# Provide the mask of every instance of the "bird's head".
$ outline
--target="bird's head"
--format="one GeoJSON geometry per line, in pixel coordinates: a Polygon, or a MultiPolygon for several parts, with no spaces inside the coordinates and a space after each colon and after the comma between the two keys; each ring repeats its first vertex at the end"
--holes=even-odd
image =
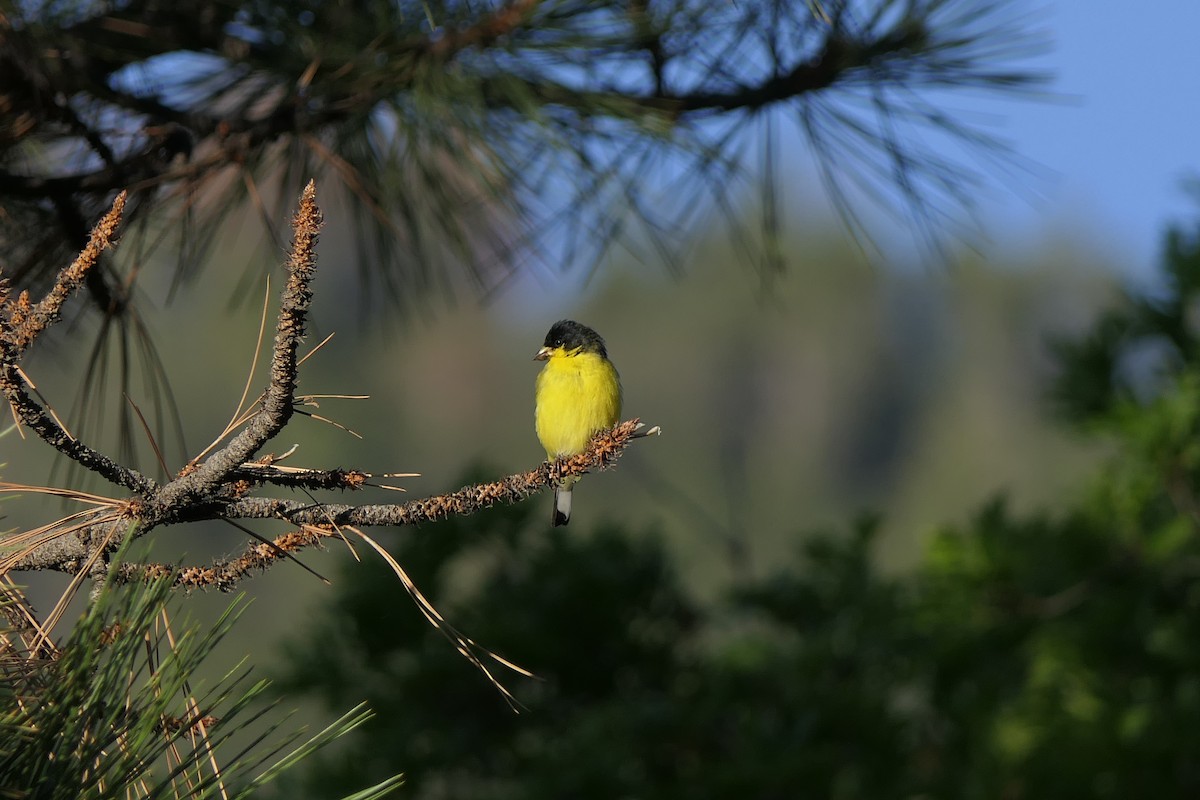
{"type": "Polygon", "coordinates": [[[570,357],[583,353],[594,353],[606,358],[607,354],[603,339],[591,328],[570,320],[561,320],[552,326],[546,336],[543,346],[534,356],[534,360],[544,361],[553,358],[570,357]]]}

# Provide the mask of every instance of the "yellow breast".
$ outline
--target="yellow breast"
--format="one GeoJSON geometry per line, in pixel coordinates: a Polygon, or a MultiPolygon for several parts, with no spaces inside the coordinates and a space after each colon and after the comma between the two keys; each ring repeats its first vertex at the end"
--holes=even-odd
{"type": "Polygon", "coordinates": [[[550,459],[577,454],[585,450],[592,436],[599,430],[613,426],[619,419],[622,398],[619,377],[611,362],[594,353],[579,353],[573,356],[552,356],[537,377],[535,424],[537,434],[550,459]]]}

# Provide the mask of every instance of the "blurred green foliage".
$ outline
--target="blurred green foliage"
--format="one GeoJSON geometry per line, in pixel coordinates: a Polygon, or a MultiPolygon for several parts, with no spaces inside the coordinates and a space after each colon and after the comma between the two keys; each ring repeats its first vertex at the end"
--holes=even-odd
{"type": "Polygon", "coordinates": [[[327,756],[299,791],[318,798],[369,777],[405,770],[409,796],[493,798],[896,798],[1189,797],[1200,791],[1200,507],[1200,369],[1196,310],[1200,308],[1200,229],[1169,235],[1165,289],[1152,296],[1129,293],[1080,340],[1058,343],[1061,371],[1053,398],[1070,419],[1102,432],[1116,448],[1083,491],[1040,513],[1018,513],[997,498],[964,523],[936,531],[916,568],[897,575],[875,566],[878,521],[864,518],[847,533],[804,536],[797,557],[768,575],[744,577],[710,603],[691,598],[654,530],[549,531],[535,502],[405,535],[392,551],[449,616],[475,639],[539,674],[512,687],[527,709],[518,716],[410,609],[386,568],[353,564],[321,623],[292,648],[287,690],[314,693],[336,709],[365,696],[378,714],[340,754],[327,756]]]}

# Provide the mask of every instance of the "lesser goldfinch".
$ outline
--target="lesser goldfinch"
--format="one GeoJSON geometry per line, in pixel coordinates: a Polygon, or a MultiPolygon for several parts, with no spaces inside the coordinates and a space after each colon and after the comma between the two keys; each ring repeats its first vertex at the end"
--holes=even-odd
{"type": "MultiPolygon", "coordinates": [[[[608,358],[603,339],[591,328],[570,320],[560,320],[550,328],[543,345],[533,359],[547,362],[538,375],[535,386],[535,429],[550,461],[578,454],[586,450],[592,438],[598,431],[614,426],[619,419],[622,402],[622,390],[618,373],[608,358]]],[[[570,519],[572,487],[579,478],[568,478],[555,488],[555,501],[552,519],[552,526],[566,525],[570,519]]]]}

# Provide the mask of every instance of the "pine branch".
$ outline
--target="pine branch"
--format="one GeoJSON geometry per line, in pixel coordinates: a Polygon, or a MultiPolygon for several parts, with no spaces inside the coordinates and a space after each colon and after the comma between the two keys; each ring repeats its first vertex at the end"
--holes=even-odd
{"type": "Polygon", "coordinates": [[[509,0],[467,27],[451,31],[439,38],[431,40],[423,36],[417,41],[432,55],[439,58],[449,58],[461,51],[470,48],[484,48],[493,44],[502,37],[511,34],[519,26],[527,22],[542,0],[509,0]]]}
{"type": "MultiPolygon", "coordinates": [[[[316,244],[322,221],[314,182],[308,182],[293,221],[294,235],[276,328],[268,383],[255,410],[227,442],[162,486],[75,440],[22,388],[21,347],[59,318],[62,304],[100,250],[109,243],[120,218],[119,205],[97,227],[93,243],[73,265],[64,270],[48,296],[34,307],[24,295],[4,302],[0,328],[0,381],[18,419],[83,467],[137,493],[133,498],[117,499],[64,491],[40,490],[91,504],[93,509],[35,531],[10,537],[9,545],[18,551],[0,561],[0,571],[51,569],[77,574],[106,569],[106,555],[123,546],[129,537],[141,537],[160,526],[220,519],[278,519],[301,527],[303,538],[259,547],[231,564],[175,572],[177,585],[227,587],[253,569],[263,569],[302,543],[305,547],[345,526],[410,525],[474,513],[496,504],[517,502],[566,478],[611,466],[630,442],[658,432],[657,428],[644,433],[636,419],[597,434],[587,451],[572,458],[446,494],[394,504],[330,504],[251,496],[252,489],[267,485],[314,489],[359,489],[375,476],[361,470],[280,468],[274,455],[248,461],[283,430],[294,410],[298,368],[297,349],[304,334],[316,267],[316,244]]],[[[157,577],[160,567],[124,567],[123,576],[157,577]]]]}
{"type": "Polygon", "coordinates": [[[556,485],[564,478],[581,476],[594,469],[606,469],[612,466],[627,446],[634,440],[659,433],[657,428],[642,432],[643,424],[636,418],[596,434],[586,452],[554,463],[545,463],[535,469],[507,476],[491,482],[466,486],[454,492],[395,504],[352,505],[316,503],[266,498],[240,498],[221,508],[220,516],[227,518],[283,519],[293,524],[348,526],[362,527],[414,525],[455,516],[465,516],[502,503],[515,503],[556,485]]]}
{"type": "MultiPolygon", "coordinates": [[[[924,106],[914,91],[922,86],[1006,90],[1034,87],[1045,76],[1026,65],[1038,35],[1007,4],[976,0],[843,0],[826,4],[816,16],[807,5],[751,0],[743,3],[505,0],[476,4],[441,2],[389,6],[369,20],[278,0],[250,8],[238,2],[175,6],[142,0],[64,17],[31,8],[23,25],[0,29],[0,105],[14,129],[7,137],[0,121],[0,155],[26,138],[61,149],[73,141],[87,156],[65,175],[61,164],[0,158],[0,202],[8,196],[45,231],[68,227],[121,187],[131,187],[131,213],[187,205],[198,231],[207,231],[246,198],[229,195],[197,212],[194,195],[222,183],[230,170],[260,182],[285,158],[306,177],[332,165],[347,193],[372,212],[375,247],[359,257],[382,273],[380,255],[406,248],[421,237],[452,251],[453,265],[473,278],[497,260],[510,269],[539,247],[538,201],[582,205],[601,219],[585,226],[601,251],[619,231],[591,183],[610,189],[629,177],[587,161],[594,145],[618,129],[623,152],[646,149],[650,167],[682,155],[699,173],[716,160],[742,161],[739,137],[710,136],[683,121],[722,118],[732,125],[776,105],[807,118],[810,102],[835,103],[865,90],[889,95],[874,120],[824,114],[806,135],[831,176],[830,188],[840,204],[841,183],[864,177],[876,189],[896,193],[926,219],[938,219],[932,204],[963,181],[962,171],[978,172],[978,159],[930,164],[922,128],[967,145],[983,145],[974,127],[956,124],[952,113],[924,106]],[[501,205],[515,217],[498,231],[463,230],[463,200],[501,205]],[[177,75],[157,74],[151,65],[157,57],[182,52],[213,54],[213,65],[177,75]],[[546,197],[548,183],[531,177],[552,170],[572,181],[576,196],[546,197]],[[861,163],[880,159],[912,166],[865,175],[861,163]],[[888,130],[907,114],[914,123],[902,140],[888,130]],[[420,214],[460,187],[447,201],[451,213],[420,214]],[[144,69],[149,81],[117,80],[144,69]]],[[[30,255],[22,284],[39,275],[57,240],[49,238],[30,255]]],[[[415,299],[392,275],[372,274],[397,302],[415,299]]],[[[631,204],[648,226],[667,224],[668,216],[631,204]]],[[[730,171],[709,172],[705,187],[720,195],[730,171]]],[[[396,271],[432,269],[427,258],[389,265],[396,271]]],[[[444,281],[413,280],[413,286],[445,285],[444,281]]],[[[9,232],[31,228],[18,220],[9,232]]]]}
{"type": "Polygon", "coordinates": [[[96,265],[101,253],[111,245],[123,211],[125,194],[121,192],[108,213],[94,229],[88,244],[76,260],[61,272],[50,291],[35,304],[30,301],[28,292],[23,292],[13,299],[6,289],[0,291],[0,387],[12,410],[14,418],[38,435],[42,440],[82,466],[123,487],[141,493],[153,490],[157,484],[136,470],[123,466],[75,438],[55,416],[34,399],[26,389],[35,389],[18,365],[22,356],[41,333],[60,319],[63,304],[96,265]]]}
{"type": "Polygon", "coordinates": [[[310,490],[357,490],[363,488],[376,475],[362,470],[337,468],[329,469],[301,469],[285,470],[269,465],[255,462],[239,466],[228,476],[228,480],[236,484],[244,482],[246,490],[255,485],[269,485],[287,488],[310,490]]]}
{"type": "MultiPolygon", "coordinates": [[[[274,545],[259,544],[234,561],[206,567],[170,567],[166,565],[129,565],[122,568],[123,579],[152,578],[172,574],[177,586],[228,588],[251,571],[265,569],[286,554],[317,544],[323,538],[339,536],[337,529],[344,526],[365,527],[418,525],[457,516],[467,516],[499,504],[517,503],[560,483],[564,477],[579,477],[594,469],[608,470],[633,441],[660,433],[658,428],[648,429],[634,418],[596,435],[585,453],[486,483],[468,485],[450,493],[393,504],[361,504],[308,502],[289,499],[241,496],[250,486],[240,479],[221,485],[199,501],[185,496],[175,499],[175,505],[163,511],[151,511],[148,504],[132,502],[120,519],[136,523],[139,536],[158,526],[222,519],[275,519],[302,526],[302,531],[286,534],[274,540],[274,545]]],[[[24,554],[11,568],[73,572],[90,551],[85,540],[93,538],[91,526],[82,526],[73,537],[59,537],[24,554]]],[[[95,526],[108,530],[113,521],[107,518],[95,526]]]]}
{"type": "Polygon", "coordinates": [[[103,251],[111,247],[125,207],[127,192],[121,192],[115,199],[110,210],[93,229],[87,245],[71,265],[61,272],[52,289],[35,305],[30,305],[27,292],[21,294],[11,306],[6,301],[0,307],[0,335],[10,342],[18,359],[42,332],[60,318],[62,306],[71,294],[80,287],[89,272],[95,268],[103,251]]]}
{"type": "Polygon", "coordinates": [[[148,522],[178,506],[184,498],[197,498],[209,495],[235,470],[254,455],[265,443],[280,432],[292,415],[297,366],[296,355],[300,340],[304,336],[307,314],[312,298],[310,283],[315,273],[316,258],[315,247],[323,220],[315,198],[315,184],[310,181],[301,196],[299,209],[293,219],[294,239],[287,267],[288,277],[282,296],[270,369],[270,379],[259,413],[223,448],[146,499],[148,522]]]}

